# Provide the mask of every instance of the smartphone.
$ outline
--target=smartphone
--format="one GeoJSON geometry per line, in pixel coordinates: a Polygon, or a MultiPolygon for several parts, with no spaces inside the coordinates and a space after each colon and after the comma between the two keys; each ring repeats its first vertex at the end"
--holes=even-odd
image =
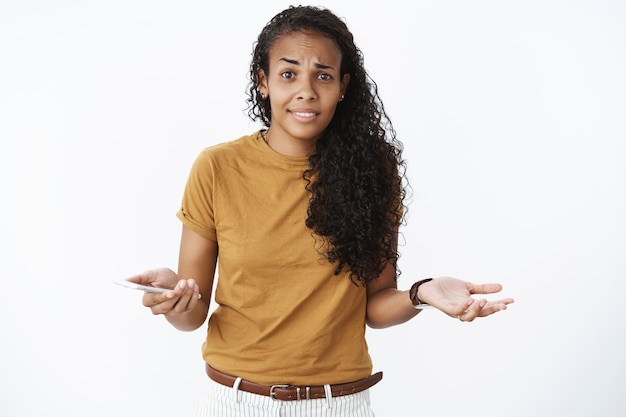
{"type": "Polygon", "coordinates": [[[129,281],[123,280],[118,281],[114,281],[115,284],[123,286],[127,288],[145,291],[155,293],[161,293],[166,292],[172,290],[168,288],[164,288],[148,286],[137,284],[129,281]]]}

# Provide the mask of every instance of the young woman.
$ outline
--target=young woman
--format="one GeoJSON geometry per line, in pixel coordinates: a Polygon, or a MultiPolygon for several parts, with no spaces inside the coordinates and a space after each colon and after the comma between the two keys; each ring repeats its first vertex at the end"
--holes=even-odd
{"type": "Polygon", "coordinates": [[[513,299],[491,301],[471,297],[501,291],[500,284],[478,285],[447,277],[417,281],[410,290],[397,289],[397,232],[402,220],[406,182],[400,144],[378,96],[376,86],[364,69],[362,56],[344,22],[328,10],[311,7],[291,7],[276,15],[259,34],[250,68],[249,115],[265,125],[265,129],[201,151],[191,170],[178,216],[183,223],[178,272],[165,268],[150,270],[128,279],[136,283],[172,289],[164,294],[144,293],[143,304],[181,330],[195,330],[206,322],[217,267],[216,309],[210,316],[203,351],[210,387],[197,412],[197,416],[282,415],[319,415],[370,416],[368,388],[380,380],[381,374],[371,375],[372,365],[365,339],[365,325],[378,328],[400,324],[416,316],[426,303],[463,322],[504,310],[513,299]]]}

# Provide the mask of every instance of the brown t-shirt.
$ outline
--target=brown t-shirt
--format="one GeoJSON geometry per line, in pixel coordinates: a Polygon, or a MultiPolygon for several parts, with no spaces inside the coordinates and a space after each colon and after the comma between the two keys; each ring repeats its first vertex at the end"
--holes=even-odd
{"type": "Polygon", "coordinates": [[[219,250],[217,280],[215,298],[218,306],[209,319],[208,334],[202,350],[205,361],[220,371],[265,385],[282,384],[306,385],[349,382],[371,375],[372,365],[365,338],[366,292],[364,286],[353,285],[346,271],[334,276],[334,267],[316,250],[321,243],[305,225],[308,198],[302,173],[307,166],[307,159],[287,157],[272,150],[258,132],[233,141],[210,147],[201,152],[194,163],[187,182],[181,208],[177,215],[185,225],[206,238],[217,241],[219,250]]]}

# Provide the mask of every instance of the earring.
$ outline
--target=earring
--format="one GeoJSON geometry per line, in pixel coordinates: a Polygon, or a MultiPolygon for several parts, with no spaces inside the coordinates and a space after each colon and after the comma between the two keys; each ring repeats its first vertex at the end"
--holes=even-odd
{"type": "Polygon", "coordinates": [[[340,101],[339,99],[340,102],[344,100],[345,96],[343,93],[340,97],[340,101]]]}
{"type": "Polygon", "coordinates": [[[259,91],[260,95],[263,100],[265,99],[265,93],[259,91]]]}

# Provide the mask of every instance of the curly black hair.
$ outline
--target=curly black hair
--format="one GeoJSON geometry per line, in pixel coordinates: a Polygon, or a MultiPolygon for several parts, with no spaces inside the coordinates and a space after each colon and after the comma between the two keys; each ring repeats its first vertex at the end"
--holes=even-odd
{"type": "Polygon", "coordinates": [[[405,174],[406,165],[402,157],[403,148],[387,115],[378,93],[378,87],[365,70],[362,52],[355,44],[352,34],[342,20],[329,10],[310,6],[292,6],[273,17],[260,34],[254,46],[249,72],[250,84],[247,92],[248,114],[252,120],[259,120],[268,128],[271,122],[271,110],[269,100],[265,100],[259,93],[259,69],[269,74],[269,52],[274,43],[282,35],[303,30],[317,31],[335,40],[342,53],[341,75],[350,74],[350,80],[343,100],[338,104],[333,119],[316,145],[316,152],[309,157],[309,168],[302,173],[310,196],[306,224],[316,235],[322,237],[323,243],[319,249],[331,263],[336,263],[336,274],[348,266],[352,281],[364,285],[379,276],[388,261],[396,267],[396,280],[399,274],[398,268],[397,233],[407,209],[404,202],[408,185],[405,174]]]}

